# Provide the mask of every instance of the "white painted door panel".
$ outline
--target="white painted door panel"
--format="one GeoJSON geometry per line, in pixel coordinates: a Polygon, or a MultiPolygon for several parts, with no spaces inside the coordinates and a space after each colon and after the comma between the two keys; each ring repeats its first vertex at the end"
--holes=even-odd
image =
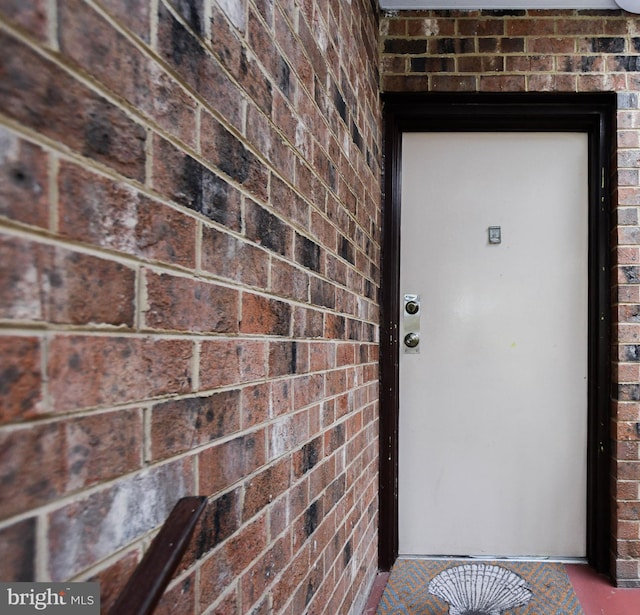
{"type": "Polygon", "coordinates": [[[584,557],[586,537],[588,160],[587,135],[579,133],[406,133],[403,138],[402,163],[401,292],[421,295],[420,354],[400,354],[399,499],[400,555],[441,555],[584,557]],[[488,243],[488,226],[501,226],[502,243],[494,245],[488,243]]]}

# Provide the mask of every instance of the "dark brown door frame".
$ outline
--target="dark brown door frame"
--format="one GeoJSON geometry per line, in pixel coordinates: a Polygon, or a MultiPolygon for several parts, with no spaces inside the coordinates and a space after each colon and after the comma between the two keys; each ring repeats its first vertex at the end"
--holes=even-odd
{"type": "Polygon", "coordinates": [[[398,556],[398,434],[399,412],[399,342],[401,163],[402,133],[416,131],[456,132],[521,131],[574,131],[587,133],[589,144],[589,343],[588,423],[587,550],[589,563],[600,572],[608,572],[610,529],[609,417],[610,411],[610,238],[610,164],[616,101],[612,93],[586,94],[383,94],[384,124],[384,197],[381,302],[382,309],[380,353],[381,377],[380,400],[379,569],[389,570],[398,556]]]}

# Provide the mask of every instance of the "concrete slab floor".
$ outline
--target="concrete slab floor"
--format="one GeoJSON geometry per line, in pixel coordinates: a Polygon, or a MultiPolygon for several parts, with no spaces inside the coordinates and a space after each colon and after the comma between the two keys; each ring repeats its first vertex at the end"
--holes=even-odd
{"type": "Polygon", "coordinates": [[[640,615],[640,589],[633,589],[617,588],[613,586],[607,577],[598,574],[587,565],[566,565],[568,574],[581,605],[586,615],[640,615]]]}

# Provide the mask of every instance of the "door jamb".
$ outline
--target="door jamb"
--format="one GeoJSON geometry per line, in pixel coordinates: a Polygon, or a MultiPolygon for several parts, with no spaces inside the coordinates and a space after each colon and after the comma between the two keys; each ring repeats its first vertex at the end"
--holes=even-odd
{"type": "Polygon", "coordinates": [[[613,93],[565,94],[443,94],[383,94],[384,142],[384,191],[381,298],[380,388],[379,569],[389,571],[398,556],[398,479],[400,259],[401,157],[402,133],[416,131],[450,132],[527,131],[585,132],[589,136],[589,297],[588,366],[587,557],[590,565],[600,572],[609,572],[610,518],[610,446],[609,429],[610,407],[610,239],[611,151],[616,102],[613,93]]]}

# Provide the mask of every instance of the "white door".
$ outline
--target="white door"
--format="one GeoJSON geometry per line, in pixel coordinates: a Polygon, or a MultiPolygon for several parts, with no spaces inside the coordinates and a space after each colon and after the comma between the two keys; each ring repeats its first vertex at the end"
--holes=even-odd
{"type": "Polygon", "coordinates": [[[419,325],[418,354],[400,344],[399,484],[399,555],[461,555],[511,557],[585,557],[586,533],[588,246],[588,135],[581,133],[404,133],[402,150],[401,237],[401,307],[405,295],[419,295],[421,308],[416,316],[400,315],[401,339],[419,325]]]}

